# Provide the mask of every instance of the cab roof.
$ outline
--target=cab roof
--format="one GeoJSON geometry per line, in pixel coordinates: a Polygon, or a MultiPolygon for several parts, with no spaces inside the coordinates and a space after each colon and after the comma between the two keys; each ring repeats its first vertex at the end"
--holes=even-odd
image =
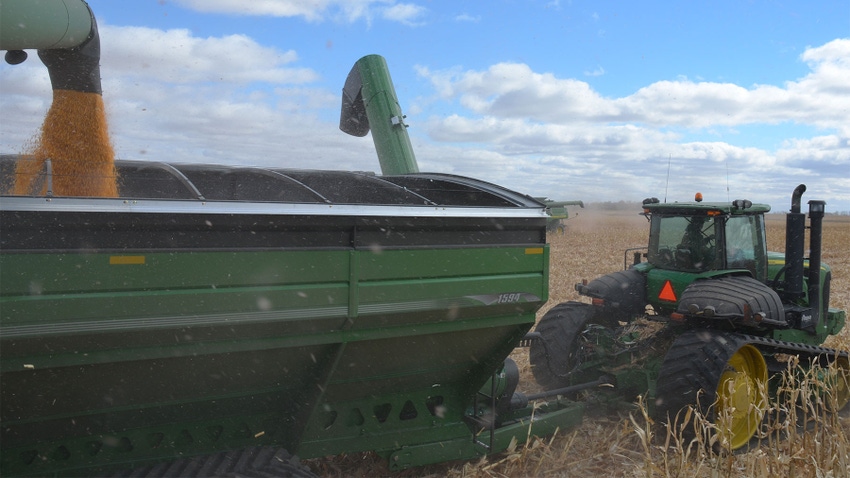
{"type": "Polygon", "coordinates": [[[685,202],[661,203],[655,198],[643,200],[644,213],[649,214],[655,214],[669,216],[680,216],[705,215],[709,216],[724,215],[756,215],[766,213],[770,211],[770,205],[766,204],[755,204],[747,200],[737,200],[730,202],[685,202]]]}

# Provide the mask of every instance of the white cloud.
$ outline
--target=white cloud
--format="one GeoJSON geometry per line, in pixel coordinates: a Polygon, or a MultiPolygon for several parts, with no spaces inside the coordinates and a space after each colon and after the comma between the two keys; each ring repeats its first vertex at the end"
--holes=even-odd
{"type": "Polygon", "coordinates": [[[179,84],[202,82],[246,83],[256,81],[280,84],[300,84],[316,81],[318,74],[307,68],[298,68],[286,66],[299,60],[294,50],[283,51],[261,46],[245,35],[230,35],[222,37],[199,38],[186,29],[162,30],[144,27],[122,27],[102,26],[101,31],[102,45],[102,66],[110,73],[104,77],[134,77],[179,84]]]}
{"type": "Polygon", "coordinates": [[[605,74],[605,71],[603,67],[599,66],[596,69],[592,70],[588,70],[584,72],[585,76],[593,76],[591,77],[601,76],[605,74]]]}
{"type": "Polygon", "coordinates": [[[850,109],[850,40],[836,40],[819,48],[807,50],[802,57],[812,67],[812,72],[798,81],[789,82],[783,87],[768,85],[741,86],[729,83],[695,82],[685,79],[659,81],[640,89],[630,96],[619,98],[603,98],[584,81],[558,78],[551,74],[533,72],[527,64],[501,63],[482,71],[459,72],[455,70],[433,72],[420,67],[419,74],[429,79],[444,98],[457,98],[463,106],[475,113],[505,118],[528,118],[533,120],[566,124],[584,121],[613,121],[641,123],[663,127],[705,128],[714,125],[732,126],[760,123],[774,124],[789,121],[811,124],[823,128],[849,128],[847,119],[850,109]]]}
{"type": "Polygon", "coordinates": [[[221,13],[240,15],[288,17],[297,16],[302,16],[309,20],[319,20],[330,4],[335,3],[331,0],[253,0],[248,2],[237,0],[176,0],[176,2],[186,7],[200,12],[221,13]]]}
{"type": "Polygon", "coordinates": [[[329,19],[349,23],[363,20],[370,22],[377,11],[383,19],[410,25],[417,25],[417,19],[424,13],[425,8],[414,4],[404,3],[397,3],[393,0],[253,0],[249,1],[239,0],[176,0],[180,5],[201,12],[251,16],[296,17],[301,17],[308,21],[317,22],[329,19]]]}
{"type": "Polygon", "coordinates": [[[423,7],[412,4],[395,4],[388,7],[382,11],[382,17],[388,20],[394,21],[411,26],[421,25],[421,19],[427,10],[423,7]]]}
{"type": "MultiPolygon", "coordinates": [[[[810,66],[809,74],[783,85],[741,85],[679,79],[653,83],[621,99],[603,97],[586,82],[532,71],[527,64],[501,63],[482,70],[440,70],[418,67],[418,74],[430,81],[442,101],[454,102],[464,108],[447,117],[431,118],[425,126],[432,140],[447,144],[473,144],[475,150],[488,149],[513,158],[523,158],[523,169],[536,172],[532,175],[508,174],[503,184],[539,195],[600,201],[613,194],[635,200],[642,195],[658,195],[659,188],[667,188],[680,200],[690,198],[697,187],[722,200],[735,191],[759,201],[784,203],[796,181],[808,181],[811,189],[843,205],[850,204],[850,192],[845,187],[850,180],[850,121],[850,40],[840,39],[806,51],[800,58],[810,66]],[[788,138],[775,152],[735,142],[735,127],[805,124],[827,133],[816,137],[788,138]],[[683,136],[698,132],[717,136],[719,141],[685,141],[683,136]],[[673,168],[674,184],[665,184],[668,157],[673,168]],[[566,190],[562,178],[571,177],[566,190]]],[[[471,152],[453,162],[465,164],[471,152]]],[[[467,169],[463,172],[481,177],[482,173],[467,169]]]]}
{"type": "Polygon", "coordinates": [[[482,20],[480,15],[474,16],[464,13],[456,16],[454,21],[461,22],[478,23],[482,20]]]}
{"type": "Polygon", "coordinates": [[[615,105],[592,90],[586,82],[570,79],[559,79],[548,73],[534,73],[528,65],[513,63],[501,63],[492,66],[487,70],[458,73],[454,71],[432,73],[425,68],[418,71],[429,78],[444,98],[457,97],[462,105],[476,113],[508,118],[527,118],[536,120],[563,123],[570,122],[572,118],[607,117],[618,114],[615,105]]]}
{"type": "MultiPolygon", "coordinates": [[[[590,201],[635,200],[668,192],[671,200],[689,199],[697,189],[713,200],[742,197],[783,206],[796,182],[806,182],[813,195],[850,210],[850,124],[847,120],[850,102],[850,40],[837,40],[805,51],[800,58],[810,69],[807,75],[781,85],[740,85],[677,78],[650,84],[628,96],[613,98],[603,96],[587,82],[536,71],[522,63],[500,63],[478,70],[415,68],[419,75],[430,82],[434,95],[426,99],[399,97],[404,107],[417,101],[428,118],[413,115],[407,120],[421,170],[469,175],[537,196],[590,201]],[[746,144],[733,144],[729,129],[772,124],[804,124],[818,133],[789,137],[772,151],[746,144]],[[669,160],[672,180],[666,181],[669,160]]],[[[102,25],[104,94],[117,153],[121,158],[362,170],[378,170],[371,138],[349,138],[324,118],[339,111],[339,92],[317,86],[320,74],[304,65],[297,52],[267,47],[242,34],[203,38],[186,31],[102,25]]],[[[0,114],[0,152],[14,152],[35,132],[49,104],[49,82],[45,68],[36,60],[12,67],[0,67],[0,114]]],[[[396,2],[354,2],[347,7],[328,1],[294,4],[318,13],[316,19],[344,13],[354,18],[382,17],[396,2]]],[[[417,21],[428,12],[398,8],[392,21],[417,21]]]]}

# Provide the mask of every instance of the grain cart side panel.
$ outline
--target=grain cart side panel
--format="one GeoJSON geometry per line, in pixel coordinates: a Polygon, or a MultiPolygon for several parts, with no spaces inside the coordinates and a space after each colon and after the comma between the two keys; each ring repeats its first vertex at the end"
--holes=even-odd
{"type": "Polygon", "coordinates": [[[401,447],[472,437],[463,419],[474,393],[484,384],[535,321],[535,312],[547,299],[548,250],[545,244],[545,213],[538,203],[489,185],[450,177],[370,177],[354,173],[227,170],[219,167],[173,166],[196,192],[209,197],[214,184],[225,184],[237,200],[163,199],[159,193],[173,189],[147,165],[118,163],[127,199],[4,196],[0,208],[0,428],[3,475],[78,475],[257,445],[282,446],[305,457],[367,449],[388,453],[401,447]],[[239,178],[272,177],[279,187],[252,180],[250,192],[239,178]]]}
{"type": "Polygon", "coordinates": [[[540,247],[504,247],[401,250],[370,253],[361,258],[358,318],[353,321],[350,332],[353,337],[376,337],[371,341],[353,340],[339,351],[337,371],[328,382],[299,452],[300,456],[316,456],[350,450],[354,438],[359,450],[393,450],[402,442],[410,444],[468,436],[470,430],[461,422],[471,397],[533,324],[536,310],[544,302],[548,264],[548,248],[540,247]]]}
{"type": "Polygon", "coordinates": [[[266,244],[267,250],[239,249],[257,235],[273,235],[260,224],[286,224],[286,218],[183,215],[122,214],[39,211],[4,213],[3,250],[0,265],[2,336],[2,433],[4,469],[26,469],[46,460],[45,466],[85,467],[90,462],[126,462],[261,444],[277,444],[294,449],[297,443],[297,409],[311,399],[305,392],[322,374],[320,358],[328,355],[346,318],[350,276],[348,251],[288,245],[266,244]],[[133,249],[117,249],[117,237],[137,235],[133,249]],[[215,222],[211,231],[198,230],[191,225],[215,222]],[[157,231],[150,221],[167,225],[168,234],[157,231]],[[200,251],[186,249],[194,243],[200,251]],[[216,243],[204,243],[212,235],[216,243]]]}

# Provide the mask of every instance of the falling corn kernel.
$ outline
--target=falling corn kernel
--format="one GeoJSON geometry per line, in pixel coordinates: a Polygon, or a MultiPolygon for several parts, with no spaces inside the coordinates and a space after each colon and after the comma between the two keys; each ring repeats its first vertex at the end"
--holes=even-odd
{"type": "Polygon", "coordinates": [[[108,134],[104,104],[101,94],[61,90],[53,90],[53,102],[44,120],[40,136],[30,151],[25,153],[16,168],[16,177],[13,193],[19,195],[46,195],[49,185],[54,196],[118,197],[116,172],[114,162],[114,153],[108,134]],[[46,159],[51,160],[52,176],[50,181],[45,180],[46,159]]]}

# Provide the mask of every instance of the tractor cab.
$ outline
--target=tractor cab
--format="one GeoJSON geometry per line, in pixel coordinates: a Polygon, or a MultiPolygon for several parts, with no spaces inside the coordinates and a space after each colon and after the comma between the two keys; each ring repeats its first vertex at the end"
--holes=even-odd
{"type": "Polygon", "coordinates": [[[659,204],[654,198],[644,201],[644,213],[650,220],[650,234],[647,257],[650,264],[661,269],[692,273],[700,273],[710,271],[748,270],[753,277],[763,282],[767,280],[767,250],[765,238],[764,214],[770,210],[770,206],[741,200],[730,203],[685,203],[659,204]]]}
{"type": "Polygon", "coordinates": [[[768,252],[766,245],[765,216],[771,206],[740,200],[724,203],[705,203],[698,194],[693,203],[662,203],[654,198],[643,200],[643,214],[650,220],[650,235],[644,262],[640,253],[635,254],[634,262],[623,270],[576,284],[575,289],[579,294],[590,298],[595,322],[612,325],[647,316],[693,326],[719,328],[771,336],[776,339],[818,344],[842,328],[845,320],[844,312],[829,309],[830,267],[821,261],[822,224],[825,201],[809,200],[809,228],[800,204],[805,185],[799,185],[792,195],[792,209],[786,216],[786,253],[768,252]],[[805,258],[804,239],[808,229],[810,238],[810,256],[805,258]]]}
{"type": "Polygon", "coordinates": [[[637,266],[647,274],[647,295],[650,303],[657,308],[664,309],[676,308],[680,292],[696,279],[728,275],[748,275],[763,283],[767,282],[767,250],[765,237],[764,214],[770,210],[770,205],[754,204],[747,200],[737,200],[730,203],[702,203],[699,193],[693,203],[660,203],[655,197],[643,201],[644,214],[650,221],[650,233],[646,263],[637,266]]]}

